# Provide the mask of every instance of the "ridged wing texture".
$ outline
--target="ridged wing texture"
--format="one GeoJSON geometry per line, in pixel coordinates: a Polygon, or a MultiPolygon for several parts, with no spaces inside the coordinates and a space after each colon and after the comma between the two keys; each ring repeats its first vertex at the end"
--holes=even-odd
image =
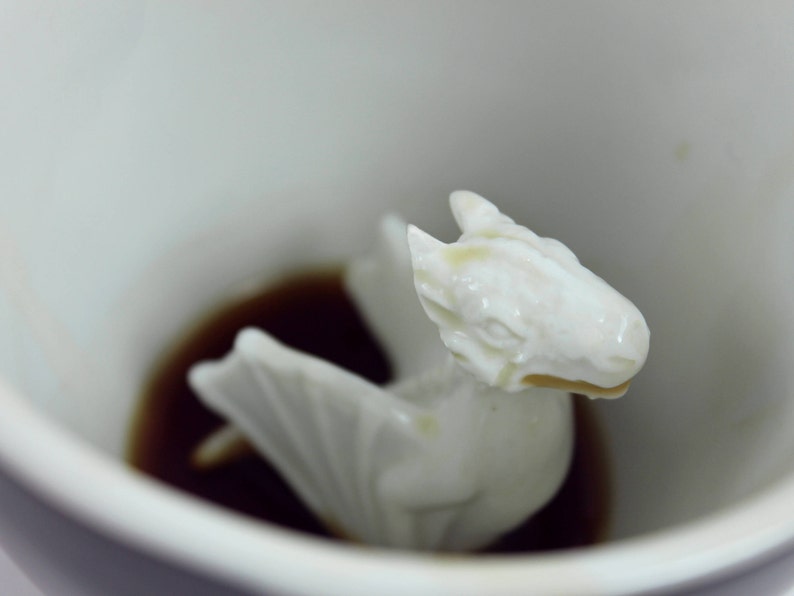
{"type": "Polygon", "coordinates": [[[392,540],[391,517],[378,493],[378,480],[384,471],[418,456],[422,447],[413,423],[416,413],[411,405],[399,401],[379,387],[326,362],[288,348],[259,330],[246,328],[239,334],[233,351],[222,360],[200,364],[191,370],[190,383],[206,404],[237,427],[282,474],[305,503],[331,527],[340,529],[352,539],[377,544],[389,544],[392,540]]]}

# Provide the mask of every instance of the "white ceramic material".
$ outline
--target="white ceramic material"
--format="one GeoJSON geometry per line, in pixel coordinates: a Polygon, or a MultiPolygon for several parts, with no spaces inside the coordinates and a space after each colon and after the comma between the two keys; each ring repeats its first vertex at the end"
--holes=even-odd
{"type": "Polygon", "coordinates": [[[232,350],[221,359],[194,364],[189,373],[190,384],[203,402],[231,424],[202,441],[198,458],[213,466],[246,438],[278,470],[317,516],[346,537],[365,544],[416,550],[471,551],[485,547],[538,511],[562,485],[571,460],[574,430],[570,391],[594,395],[622,395],[648,354],[648,328],[635,306],[580,264],[574,255],[556,240],[540,238],[500,213],[493,204],[471,192],[458,191],[451,196],[451,208],[463,234],[457,242],[446,244],[388,215],[382,223],[376,249],[345,267],[344,278],[351,297],[383,345],[392,345],[391,337],[405,339],[401,350],[386,355],[404,371],[416,352],[437,355],[383,388],[338,366],[293,349],[255,327],[239,331],[232,350]],[[435,322],[442,334],[426,332],[435,322]],[[543,375],[544,386],[532,375],[543,375]]]}
{"type": "Polygon", "coordinates": [[[787,2],[610,3],[316,2],[22,3],[7,1],[0,12],[0,328],[0,460],[5,471],[64,516],[86,524],[112,544],[132,545],[153,557],[249,590],[339,593],[510,593],[624,593],[650,588],[673,589],[744,577],[763,577],[767,562],[790,551],[794,537],[794,366],[794,235],[794,13],[787,2]],[[596,548],[541,557],[434,559],[321,542],[247,521],[190,499],[132,473],[118,461],[140,384],[160,352],[195,317],[247,283],[346,258],[368,246],[381,213],[394,209],[439,237],[449,238],[445,198],[455,187],[477,190],[542,235],[557,237],[641,308],[653,333],[652,355],[627,399],[598,404],[616,472],[613,542],[596,548]]]}

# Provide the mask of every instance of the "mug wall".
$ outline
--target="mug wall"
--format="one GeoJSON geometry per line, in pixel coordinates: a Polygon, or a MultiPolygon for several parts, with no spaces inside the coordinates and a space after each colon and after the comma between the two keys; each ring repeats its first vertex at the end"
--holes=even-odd
{"type": "Polygon", "coordinates": [[[748,16],[739,4],[651,7],[510,2],[497,12],[485,3],[379,5],[364,12],[357,3],[306,3],[303,10],[252,3],[221,11],[203,4],[88,6],[79,11],[17,7],[11,17],[21,33],[0,38],[4,51],[20,57],[0,80],[16,92],[0,97],[6,175],[0,179],[0,300],[0,369],[37,407],[118,458],[141,382],[158,355],[191,320],[245,283],[275,278],[291,270],[339,261],[368,248],[378,216],[391,209],[449,239],[453,234],[445,198],[456,187],[481,192],[538,233],[563,239],[589,266],[638,303],[653,330],[649,363],[625,400],[596,404],[609,438],[616,483],[615,536],[627,536],[677,524],[732,504],[791,471],[791,367],[794,281],[790,267],[794,164],[794,116],[786,100],[794,90],[794,67],[779,40],[791,26],[770,3],[748,16]]]}

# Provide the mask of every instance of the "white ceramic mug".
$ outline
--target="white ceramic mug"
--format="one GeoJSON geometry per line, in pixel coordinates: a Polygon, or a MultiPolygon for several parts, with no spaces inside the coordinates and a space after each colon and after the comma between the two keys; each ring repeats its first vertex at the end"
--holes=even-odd
{"type": "Polygon", "coordinates": [[[0,281],[0,461],[6,474],[64,517],[86,525],[107,540],[246,590],[306,593],[527,593],[612,593],[703,587],[747,572],[794,548],[794,314],[794,14],[786,2],[744,3],[345,3],[210,3],[4,3],[0,34],[0,281]],[[120,462],[134,400],[158,355],[189,323],[245,280],[266,279],[305,266],[339,262],[368,248],[379,216],[388,209],[448,237],[446,196],[457,187],[481,192],[522,224],[567,243],[587,265],[639,305],[652,331],[650,360],[625,399],[596,405],[608,438],[615,478],[613,536],[607,545],[539,557],[438,559],[327,543],[238,518],[142,478],[120,462]]]}

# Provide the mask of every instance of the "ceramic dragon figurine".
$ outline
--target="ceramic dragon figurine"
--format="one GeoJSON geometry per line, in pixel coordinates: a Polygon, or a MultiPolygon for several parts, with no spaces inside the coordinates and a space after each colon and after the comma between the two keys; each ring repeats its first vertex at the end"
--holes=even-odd
{"type": "Polygon", "coordinates": [[[459,191],[451,196],[451,209],[463,235],[448,245],[391,215],[382,222],[378,246],[371,255],[353,262],[346,272],[347,288],[395,365],[398,381],[382,388],[334,365],[284,346],[259,329],[242,329],[231,352],[220,361],[200,363],[190,371],[190,382],[204,403],[226,419],[230,426],[204,446],[207,458],[217,457],[242,437],[275,466],[317,516],[346,537],[369,544],[409,549],[462,551],[484,547],[540,509],[562,484],[570,461],[573,440],[571,391],[595,397],[621,396],[648,356],[649,331],[635,306],[589,270],[561,242],[536,236],[474,193],[459,191]]]}

